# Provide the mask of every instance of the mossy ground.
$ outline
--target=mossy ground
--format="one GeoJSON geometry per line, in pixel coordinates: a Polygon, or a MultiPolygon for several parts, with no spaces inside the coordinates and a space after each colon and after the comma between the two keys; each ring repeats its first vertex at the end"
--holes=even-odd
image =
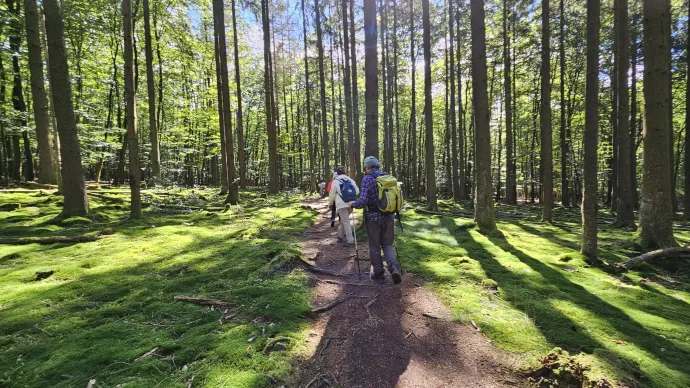
{"type": "MultiPolygon", "coordinates": [[[[144,200],[154,204],[145,208],[143,220],[128,220],[128,206],[90,197],[91,215],[89,220],[74,219],[57,221],[62,197],[43,192],[0,194],[0,204],[20,203],[21,207],[13,211],[0,212],[0,236],[55,236],[103,233],[109,237],[91,243],[42,245],[0,245],[0,386],[85,386],[90,379],[96,379],[99,386],[127,385],[132,387],[183,386],[190,380],[197,386],[253,387],[267,385],[269,377],[280,381],[290,373],[292,356],[299,351],[308,324],[304,317],[310,306],[306,275],[300,271],[271,271],[271,259],[286,252],[298,252],[295,243],[300,235],[313,221],[314,213],[300,208],[298,195],[270,197],[260,192],[243,192],[241,206],[210,212],[197,209],[206,206],[222,207],[222,199],[211,190],[178,190],[145,193],[144,200]],[[230,302],[233,306],[226,311],[173,300],[176,295],[213,298],[230,302]],[[286,338],[287,350],[269,352],[265,348],[272,338],[286,338]],[[50,277],[36,282],[38,271],[55,271],[50,277]],[[154,348],[159,348],[151,357],[136,359],[154,348]],[[164,203],[177,205],[173,211],[164,211],[164,203]],[[196,210],[184,210],[186,205],[197,206],[196,210]]],[[[127,200],[127,189],[105,191],[127,200]]]]}
{"type": "MultiPolygon", "coordinates": [[[[539,208],[525,205],[517,207],[499,206],[498,231],[482,234],[472,226],[471,218],[436,217],[410,211],[404,213],[405,233],[396,229],[399,254],[403,268],[425,277],[450,307],[456,319],[463,322],[474,321],[498,347],[512,352],[524,354],[524,367],[533,366],[554,347],[564,348],[590,369],[586,373],[590,381],[602,378],[635,386],[668,387],[690,386],[690,278],[690,265],[686,259],[665,260],[628,272],[624,279],[587,265],[579,252],[578,210],[557,209],[555,223],[551,225],[539,223],[539,208]]],[[[600,223],[599,244],[600,258],[610,262],[620,262],[635,254],[633,231],[614,228],[600,223]]],[[[445,202],[440,207],[447,212],[471,212],[445,202]]],[[[690,232],[679,231],[676,237],[683,245],[690,241],[690,232]]],[[[602,212],[601,221],[612,222],[610,214],[602,212]]]]}

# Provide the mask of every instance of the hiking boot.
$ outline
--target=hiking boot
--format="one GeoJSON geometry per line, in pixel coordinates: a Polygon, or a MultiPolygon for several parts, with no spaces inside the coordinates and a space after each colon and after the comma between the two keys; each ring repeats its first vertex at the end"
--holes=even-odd
{"type": "Polygon", "coordinates": [[[382,273],[378,274],[374,274],[373,271],[370,275],[371,280],[377,283],[382,284],[384,283],[384,274],[382,273]]]}
{"type": "Polygon", "coordinates": [[[399,270],[395,269],[391,274],[393,281],[394,284],[400,284],[402,280],[401,274],[400,274],[399,270]]]}
{"type": "Polygon", "coordinates": [[[351,247],[355,247],[355,244],[350,242],[344,242],[343,245],[344,247],[349,248],[351,247]]]}

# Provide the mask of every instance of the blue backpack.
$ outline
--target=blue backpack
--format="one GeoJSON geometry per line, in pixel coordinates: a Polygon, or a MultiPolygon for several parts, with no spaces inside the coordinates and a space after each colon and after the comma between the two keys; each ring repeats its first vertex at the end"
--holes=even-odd
{"type": "Polygon", "coordinates": [[[343,180],[339,179],[340,185],[340,196],[343,202],[349,203],[357,199],[356,195],[356,191],[353,185],[351,180],[347,179],[348,180],[343,180]]]}

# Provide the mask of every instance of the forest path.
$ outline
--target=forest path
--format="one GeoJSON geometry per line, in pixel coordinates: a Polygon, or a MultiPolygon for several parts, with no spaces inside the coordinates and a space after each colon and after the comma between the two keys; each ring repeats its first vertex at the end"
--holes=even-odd
{"type": "MultiPolygon", "coordinates": [[[[377,284],[369,279],[369,260],[366,236],[360,236],[359,252],[362,280],[358,280],[355,248],[344,248],[336,239],[338,220],[334,229],[330,225],[330,213],[325,199],[311,198],[302,202],[319,213],[315,222],[303,235],[300,245],[305,258],[314,262],[316,267],[345,275],[339,277],[324,275],[315,276],[312,303],[314,308],[322,307],[342,298],[350,298],[315,318],[309,335],[307,352],[297,367],[298,386],[311,388],[332,387],[500,387],[522,385],[520,378],[511,373],[511,366],[517,358],[497,349],[471,325],[452,322],[450,312],[412,273],[405,273],[401,285],[394,286],[387,271],[385,284],[377,284]]],[[[359,223],[362,214],[358,210],[355,223],[359,223]]]]}

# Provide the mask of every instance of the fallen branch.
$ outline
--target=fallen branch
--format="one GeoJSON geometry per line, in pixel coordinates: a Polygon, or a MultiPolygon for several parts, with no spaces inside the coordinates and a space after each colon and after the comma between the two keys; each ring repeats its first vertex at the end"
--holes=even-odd
{"type": "Polygon", "coordinates": [[[378,296],[378,294],[376,294],[369,302],[365,304],[365,308],[368,314],[370,319],[372,319],[372,317],[370,313],[369,307],[373,304],[378,296]]]}
{"type": "Polygon", "coordinates": [[[24,245],[37,243],[40,244],[69,243],[79,243],[92,242],[105,237],[100,235],[81,235],[79,236],[63,236],[41,237],[12,237],[0,238],[0,244],[13,245],[24,245]]]}
{"type": "Polygon", "coordinates": [[[651,259],[661,257],[676,257],[681,256],[684,254],[690,254],[690,246],[686,246],[684,247],[674,247],[661,249],[650,252],[631,258],[625,262],[620,265],[620,269],[627,270],[651,259]]]}
{"type": "Polygon", "coordinates": [[[178,295],[173,298],[178,301],[182,301],[196,304],[210,306],[233,306],[230,302],[223,301],[215,299],[201,298],[190,297],[178,295]]]}
{"type": "Polygon", "coordinates": [[[359,286],[379,287],[376,284],[358,283],[342,282],[334,280],[326,279],[325,280],[321,279],[316,279],[317,282],[319,282],[338,285],[359,286]]]}
{"type": "Polygon", "coordinates": [[[329,311],[330,310],[342,303],[348,300],[352,297],[351,295],[347,295],[343,297],[322,307],[316,308],[311,311],[312,314],[318,314],[329,311]]]}
{"type": "Polygon", "coordinates": [[[155,354],[158,349],[158,347],[156,347],[154,348],[148,352],[136,358],[135,361],[137,361],[141,359],[147,358],[155,354]]]}
{"type": "Polygon", "coordinates": [[[309,263],[303,259],[301,258],[297,258],[299,264],[301,264],[307,270],[310,272],[331,276],[342,277],[346,276],[345,275],[322,269],[319,268],[309,263]]]}

